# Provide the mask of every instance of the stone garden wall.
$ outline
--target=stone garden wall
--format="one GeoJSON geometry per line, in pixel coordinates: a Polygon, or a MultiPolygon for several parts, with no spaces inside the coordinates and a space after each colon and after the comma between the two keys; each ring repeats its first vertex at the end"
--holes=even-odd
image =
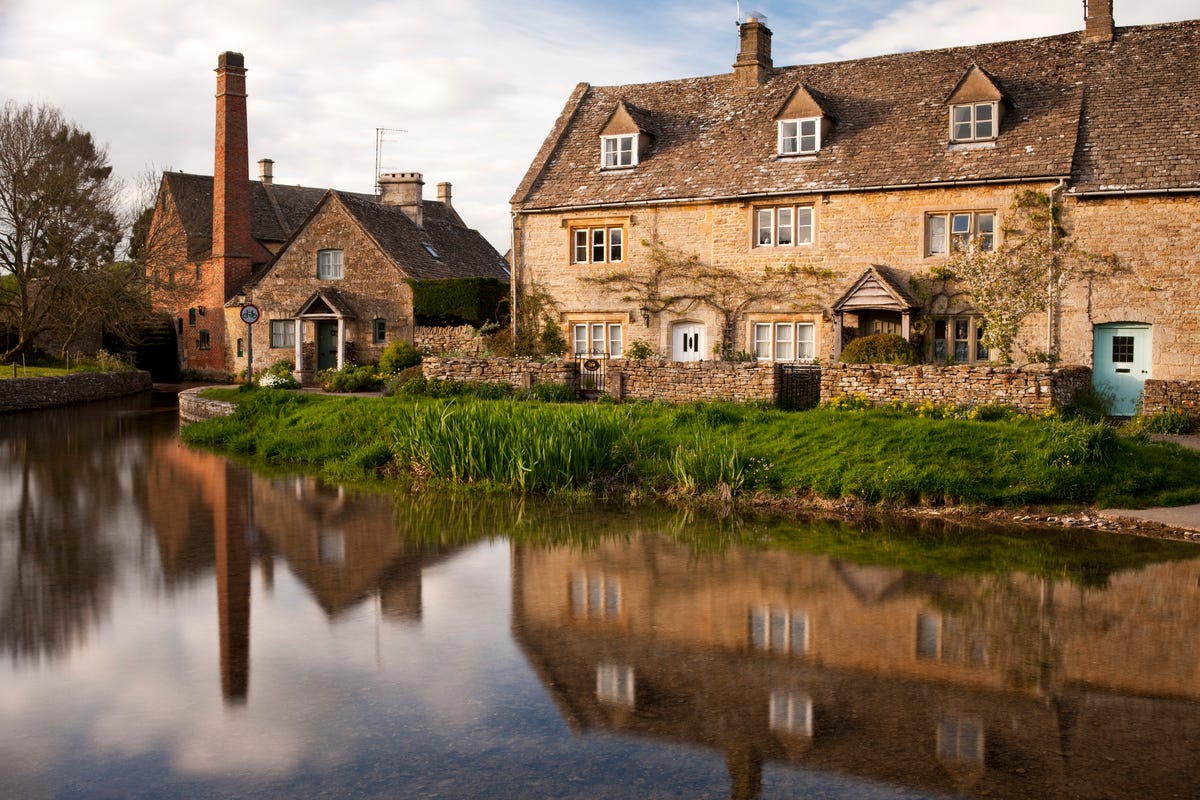
{"type": "Polygon", "coordinates": [[[720,362],[716,361],[682,362],[625,359],[609,361],[606,383],[606,391],[616,399],[639,400],[656,400],[672,403],[699,401],[775,402],[777,397],[778,367],[772,364],[720,362]]]}
{"type": "Polygon", "coordinates": [[[1152,379],[1145,382],[1143,400],[1143,413],[1150,414],[1160,413],[1170,410],[1185,410],[1190,412],[1192,416],[1200,416],[1200,381],[1172,381],[1152,379]]]}
{"type": "Polygon", "coordinates": [[[422,373],[426,379],[454,380],[475,383],[507,383],[519,390],[528,388],[533,384],[555,383],[564,384],[573,389],[579,387],[575,362],[564,360],[542,362],[505,358],[459,358],[427,356],[422,361],[422,373]]]}
{"type": "Polygon", "coordinates": [[[433,354],[447,354],[451,353],[468,354],[477,353],[480,341],[475,327],[468,325],[451,327],[438,327],[416,326],[414,330],[413,345],[419,352],[433,354]]]}
{"type": "Polygon", "coordinates": [[[987,366],[914,366],[833,364],[822,367],[821,398],[823,402],[842,395],[861,395],[879,405],[895,400],[917,404],[928,401],[941,405],[964,405],[1007,404],[1027,412],[1040,412],[1073,404],[1076,395],[1091,388],[1091,369],[1084,367],[1067,367],[1053,368],[1038,366],[1015,368],[987,366]]]}
{"type": "Polygon", "coordinates": [[[151,389],[152,380],[149,372],[131,370],[116,372],[84,372],[67,375],[31,378],[15,378],[0,380],[0,413],[71,405],[129,395],[151,389]]]}

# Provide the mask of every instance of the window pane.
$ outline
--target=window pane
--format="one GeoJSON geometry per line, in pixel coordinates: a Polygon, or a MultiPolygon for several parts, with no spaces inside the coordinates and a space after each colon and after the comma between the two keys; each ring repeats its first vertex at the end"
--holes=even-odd
{"type": "Polygon", "coordinates": [[[591,260],[596,263],[601,263],[605,261],[605,228],[591,229],[592,252],[592,256],[591,260]]]}
{"type": "Polygon", "coordinates": [[[793,209],[789,208],[781,208],[776,210],[777,224],[777,243],[780,245],[789,245],[793,244],[793,209]]]}
{"type": "Polygon", "coordinates": [[[794,614],[791,623],[791,629],[790,648],[792,653],[798,655],[804,655],[807,650],[807,615],[803,614],[794,614]]]}
{"type": "Polygon", "coordinates": [[[988,251],[992,251],[994,244],[994,223],[995,225],[994,213],[975,214],[975,220],[976,232],[978,239],[978,245],[981,250],[988,251]]]}
{"type": "Polygon", "coordinates": [[[791,120],[789,121],[781,121],[779,124],[779,152],[782,154],[794,154],[798,152],[799,146],[798,121],[791,120]]]}
{"type": "Polygon", "coordinates": [[[972,110],[971,106],[954,106],[952,109],[952,140],[957,141],[969,141],[972,137],[972,110]]]}
{"type": "Polygon", "coordinates": [[[770,649],[776,652],[786,652],[788,647],[787,641],[788,621],[787,614],[781,611],[773,610],[770,615],[770,649]]]}
{"type": "Polygon", "coordinates": [[[974,108],[975,116],[975,125],[974,138],[979,139],[986,139],[993,138],[994,134],[994,116],[993,112],[994,106],[990,103],[976,104],[974,108]]]}
{"type": "Polygon", "coordinates": [[[946,253],[946,217],[942,215],[936,215],[927,217],[928,243],[927,247],[929,255],[946,253]]]}
{"type": "Polygon", "coordinates": [[[754,325],[754,353],[756,358],[762,360],[769,360],[771,357],[771,332],[772,326],[767,323],[758,323],[754,325]]]}
{"type": "Polygon", "coordinates": [[[802,360],[807,360],[815,357],[815,325],[807,323],[799,323],[796,327],[797,337],[796,358],[802,360]]]}
{"type": "Polygon", "coordinates": [[[953,214],[951,217],[951,244],[954,251],[958,251],[966,248],[970,240],[971,228],[971,214],[953,214]]]}
{"type": "Polygon", "coordinates": [[[938,658],[939,627],[939,621],[936,616],[920,613],[917,618],[917,658],[922,659],[938,658]]]}
{"type": "Polygon", "coordinates": [[[577,263],[586,263],[588,260],[588,232],[586,229],[574,230],[573,236],[574,240],[573,249],[573,261],[577,263]]]}
{"type": "Polygon", "coordinates": [[[799,151],[805,153],[815,153],[818,149],[818,120],[814,119],[802,120],[800,126],[800,134],[799,151]]]}
{"type": "Polygon", "coordinates": [[[623,255],[623,230],[620,228],[610,228],[608,232],[609,238],[609,261],[614,262],[618,262],[622,261],[623,255]]]}
{"type": "Polygon", "coordinates": [[[611,357],[618,358],[622,355],[622,326],[619,324],[610,324],[608,327],[608,352],[611,357]]]}
{"type": "Polygon", "coordinates": [[[795,242],[798,244],[811,244],[813,239],[813,209],[809,207],[796,208],[796,229],[795,242]]]}
{"type": "Polygon", "coordinates": [[[777,323],[775,327],[775,361],[790,361],[793,359],[792,338],[792,323],[777,323]]]}
{"type": "Polygon", "coordinates": [[[983,345],[983,337],[985,330],[985,324],[983,320],[977,320],[975,333],[976,335],[976,353],[975,357],[977,361],[985,361],[989,360],[990,356],[988,349],[983,345]]]}
{"type": "Polygon", "coordinates": [[[594,355],[599,355],[605,353],[605,325],[602,323],[596,323],[591,325],[591,348],[590,353],[594,355]]]}
{"type": "Polygon", "coordinates": [[[1114,336],[1112,342],[1112,361],[1115,363],[1132,363],[1134,360],[1134,336],[1114,336]]]}
{"type": "Polygon", "coordinates": [[[757,649],[766,649],[768,645],[767,614],[765,609],[761,608],[751,608],[749,618],[749,636],[751,645],[757,649]]]}
{"type": "Polygon", "coordinates": [[[761,246],[768,246],[773,244],[773,224],[774,214],[772,209],[762,209],[757,212],[757,243],[761,246]]]}
{"type": "Polygon", "coordinates": [[[586,354],[588,345],[588,327],[584,324],[578,324],[573,326],[573,353],[576,355],[586,354]]]}
{"type": "Polygon", "coordinates": [[[374,343],[383,343],[386,339],[386,320],[381,318],[374,319],[374,343]]]}
{"type": "Polygon", "coordinates": [[[617,145],[617,140],[610,138],[606,138],[602,140],[603,152],[602,164],[606,167],[617,166],[619,157],[617,145]]]}

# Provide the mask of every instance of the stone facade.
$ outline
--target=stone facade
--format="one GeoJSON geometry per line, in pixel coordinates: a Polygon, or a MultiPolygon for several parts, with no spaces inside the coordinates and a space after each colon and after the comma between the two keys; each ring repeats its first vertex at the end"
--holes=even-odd
{"type": "Polygon", "coordinates": [[[1175,410],[1184,410],[1194,417],[1200,417],[1200,381],[1173,381],[1147,380],[1145,386],[1145,392],[1143,402],[1143,413],[1152,414],[1175,410]]]}
{"type": "Polygon", "coordinates": [[[447,354],[479,354],[480,338],[477,329],[470,325],[440,327],[422,326],[414,326],[413,343],[418,352],[438,355],[447,354]]]}
{"type": "Polygon", "coordinates": [[[1054,368],[1037,367],[1011,368],[984,366],[936,366],[852,365],[836,364],[822,368],[821,399],[825,401],[841,396],[862,396],[879,406],[894,400],[918,405],[927,402],[942,405],[954,404],[972,406],[998,404],[1012,406],[1026,412],[1036,413],[1073,404],[1076,396],[1091,387],[1091,371],[1084,367],[1054,368]]]}
{"type": "Polygon", "coordinates": [[[150,390],[152,383],[150,373],[143,371],[122,371],[107,373],[84,372],[60,376],[29,378],[16,378],[0,380],[0,413],[35,410],[43,408],[71,405],[124,396],[150,390]]]}

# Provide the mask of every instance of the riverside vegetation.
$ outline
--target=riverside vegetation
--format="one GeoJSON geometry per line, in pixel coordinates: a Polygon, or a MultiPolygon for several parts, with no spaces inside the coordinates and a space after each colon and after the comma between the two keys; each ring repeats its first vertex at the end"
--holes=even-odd
{"type": "Polygon", "coordinates": [[[849,499],[872,505],[1025,507],[1033,505],[1135,507],[1200,503],[1200,454],[1172,444],[1149,442],[1143,427],[1125,431],[1081,418],[1028,418],[1002,406],[967,409],[937,406],[870,408],[861,399],[843,398],[813,411],[791,412],[761,406],[715,403],[674,406],[653,403],[583,404],[519,400],[494,390],[491,399],[459,394],[437,385],[378,399],[304,395],[275,389],[217,390],[238,404],[234,416],[187,425],[183,433],[185,441],[272,465],[313,469],[329,480],[400,479],[421,486],[442,482],[526,493],[641,498],[703,498],[824,503],[849,499]]]}

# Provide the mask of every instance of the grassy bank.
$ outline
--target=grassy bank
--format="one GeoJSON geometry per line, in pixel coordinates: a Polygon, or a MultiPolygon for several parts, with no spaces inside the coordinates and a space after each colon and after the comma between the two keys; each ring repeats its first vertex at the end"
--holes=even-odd
{"type": "Polygon", "coordinates": [[[896,411],[821,409],[802,413],[728,404],[701,404],[679,407],[651,404],[585,405],[460,398],[344,398],[259,390],[237,394],[237,415],[188,426],[183,433],[188,442],[271,464],[316,469],[332,480],[359,480],[376,476],[497,487],[528,493],[589,493],[651,496],[690,495],[856,498],[872,504],[1018,506],[1043,505],[1155,506],[1200,502],[1200,453],[1119,435],[1110,427],[1089,422],[1008,418],[991,421],[924,418],[896,411]]]}

